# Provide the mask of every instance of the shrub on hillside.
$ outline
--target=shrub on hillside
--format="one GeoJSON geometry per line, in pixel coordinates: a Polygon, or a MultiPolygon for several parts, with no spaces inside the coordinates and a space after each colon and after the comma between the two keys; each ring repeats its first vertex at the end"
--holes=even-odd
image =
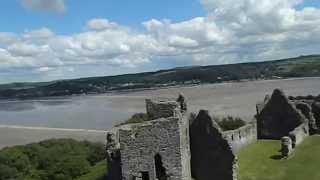
{"type": "Polygon", "coordinates": [[[0,180],[14,179],[21,180],[27,179],[42,180],[62,180],[75,179],[89,172],[90,172],[92,166],[105,159],[105,149],[103,144],[87,142],[85,141],[81,142],[70,139],[53,139],[23,146],[18,146],[7,148],[0,150],[0,180]]]}

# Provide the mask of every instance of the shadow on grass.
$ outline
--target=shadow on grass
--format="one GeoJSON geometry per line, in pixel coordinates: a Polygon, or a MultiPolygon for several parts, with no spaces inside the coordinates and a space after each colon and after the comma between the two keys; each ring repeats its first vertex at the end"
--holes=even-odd
{"type": "Polygon", "coordinates": [[[272,159],[275,160],[281,160],[283,158],[282,155],[273,155],[269,157],[272,159]]]}

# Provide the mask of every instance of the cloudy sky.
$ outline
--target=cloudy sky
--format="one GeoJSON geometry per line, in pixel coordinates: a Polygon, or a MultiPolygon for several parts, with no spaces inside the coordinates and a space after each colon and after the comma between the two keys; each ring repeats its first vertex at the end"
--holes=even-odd
{"type": "Polygon", "coordinates": [[[234,63],[253,61],[259,61],[313,54],[319,54],[320,46],[320,0],[163,0],[159,1],[141,0],[23,0],[2,0],[0,8],[0,83],[28,81],[44,81],[58,79],[92,76],[111,75],[155,70],[188,65],[200,65],[234,63]]]}

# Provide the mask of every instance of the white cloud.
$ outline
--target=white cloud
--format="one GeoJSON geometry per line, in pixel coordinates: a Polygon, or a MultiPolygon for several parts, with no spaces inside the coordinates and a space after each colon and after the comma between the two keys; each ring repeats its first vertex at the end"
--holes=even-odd
{"type": "Polygon", "coordinates": [[[123,69],[146,67],[149,63],[155,66],[163,60],[167,63],[188,65],[193,64],[216,64],[231,63],[255,60],[264,60],[295,56],[306,54],[318,53],[320,48],[320,8],[308,7],[297,10],[295,6],[303,1],[297,0],[240,0],[236,3],[232,0],[202,0],[203,5],[209,14],[204,17],[198,17],[180,22],[172,22],[168,20],[162,20],[152,19],[142,23],[146,30],[138,33],[127,27],[105,19],[98,18],[88,21],[83,31],[72,35],[64,36],[56,34],[49,29],[43,28],[19,34],[4,32],[0,32],[0,68],[30,67],[43,73],[54,73],[63,75],[63,72],[77,72],[77,68],[82,65],[100,67],[106,66],[110,68],[119,67],[123,69]],[[73,67],[72,71],[65,67],[73,67]]]}
{"type": "Polygon", "coordinates": [[[90,20],[87,24],[87,27],[91,30],[97,30],[97,31],[101,30],[112,29],[119,28],[119,25],[117,23],[111,22],[110,21],[106,19],[101,19],[101,18],[99,19],[94,19],[90,20]]]}
{"type": "MultiPolygon", "coordinates": [[[[231,0],[202,0],[203,5],[208,12],[207,20],[214,22],[220,31],[228,34],[228,42],[225,46],[224,52],[218,57],[227,57],[224,55],[232,55],[237,58],[232,62],[255,60],[261,60],[272,59],[311,53],[318,53],[319,49],[319,44],[314,42],[319,42],[319,38],[314,40],[315,37],[319,37],[320,33],[319,9],[306,7],[298,11],[295,7],[304,1],[300,0],[240,0],[235,3],[231,0]]],[[[216,54],[218,47],[214,49],[210,51],[216,54]]]]}
{"type": "Polygon", "coordinates": [[[7,48],[9,52],[10,52],[12,56],[17,56],[24,57],[35,56],[39,53],[39,49],[35,45],[31,44],[21,43],[17,43],[12,45],[7,48]]]}
{"type": "Polygon", "coordinates": [[[22,3],[23,7],[24,7],[31,10],[42,11],[60,12],[64,12],[66,9],[65,3],[64,0],[22,0],[22,3]]]}
{"type": "Polygon", "coordinates": [[[42,72],[47,72],[55,69],[51,67],[40,67],[36,69],[37,71],[42,72]]]}
{"type": "Polygon", "coordinates": [[[4,32],[0,32],[0,45],[3,44],[3,45],[10,44],[16,41],[17,41],[16,37],[14,33],[4,32]]]}
{"type": "Polygon", "coordinates": [[[174,35],[169,38],[169,45],[174,47],[183,48],[193,48],[198,46],[199,45],[198,42],[192,39],[179,36],[174,35]]]}
{"type": "Polygon", "coordinates": [[[35,30],[28,32],[27,32],[22,36],[26,39],[35,40],[46,39],[50,38],[54,36],[54,34],[50,29],[46,28],[42,28],[40,29],[35,30]]]}

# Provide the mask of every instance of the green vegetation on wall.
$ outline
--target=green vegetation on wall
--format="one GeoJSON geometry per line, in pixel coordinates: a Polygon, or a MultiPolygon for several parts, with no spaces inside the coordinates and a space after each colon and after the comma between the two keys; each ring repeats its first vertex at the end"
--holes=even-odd
{"type": "Polygon", "coordinates": [[[129,119],[124,122],[117,125],[115,126],[118,126],[128,124],[142,123],[148,120],[148,115],[145,113],[136,113],[129,118],[129,119]]]}
{"type": "Polygon", "coordinates": [[[224,131],[234,130],[239,128],[247,124],[246,123],[246,122],[241,119],[242,118],[237,117],[227,116],[228,117],[224,117],[220,120],[217,120],[217,121],[219,125],[222,129],[224,131]]]}

